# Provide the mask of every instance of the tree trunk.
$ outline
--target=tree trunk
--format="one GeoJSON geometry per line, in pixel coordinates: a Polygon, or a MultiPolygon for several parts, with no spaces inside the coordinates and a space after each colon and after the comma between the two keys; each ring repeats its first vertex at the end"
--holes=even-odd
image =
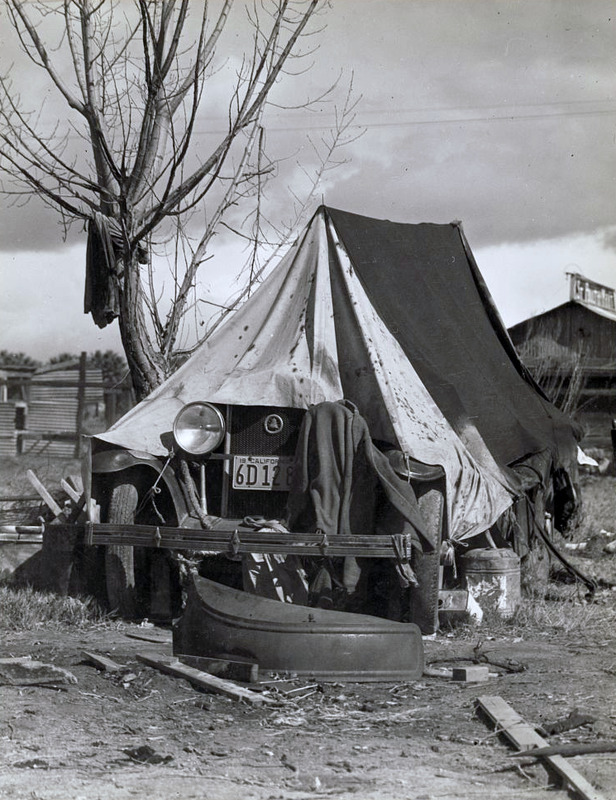
{"type": "Polygon", "coordinates": [[[121,336],[137,400],[140,401],[163,382],[166,376],[162,358],[154,344],[147,328],[143,305],[143,292],[140,279],[140,267],[135,253],[131,253],[130,257],[125,260],[124,279],[120,294],[120,308],[119,323],[121,336]]]}

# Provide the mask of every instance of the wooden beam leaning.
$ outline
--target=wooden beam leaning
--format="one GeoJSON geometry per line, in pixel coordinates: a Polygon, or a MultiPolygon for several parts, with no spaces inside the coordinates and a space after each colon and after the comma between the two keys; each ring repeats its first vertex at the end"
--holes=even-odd
{"type": "Polygon", "coordinates": [[[137,654],[137,658],[140,662],[171,675],[189,680],[192,684],[207,691],[225,695],[235,700],[242,700],[257,706],[278,703],[275,699],[240,686],[228,680],[223,679],[181,663],[178,659],[161,656],[152,656],[144,654],[137,654]]]}
{"type": "Polygon", "coordinates": [[[69,484],[67,480],[62,479],[60,483],[62,488],[74,503],[79,503],[82,493],[79,492],[69,484]]]}
{"type": "Polygon", "coordinates": [[[65,517],[63,509],[58,504],[43,484],[32,470],[28,469],[26,473],[27,479],[52,512],[55,517],[64,519],[65,517]]]}
{"type": "MultiPolygon", "coordinates": [[[[516,747],[520,751],[532,756],[534,748],[542,748],[547,746],[548,742],[535,731],[508,703],[498,696],[482,696],[477,699],[477,706],[516,747]]],[[[585,800],[607,800],[604,796],[599,792],[573,767],[560,755],[544,755],[543,759],[563,780],[565,784],[585,800]]]]}

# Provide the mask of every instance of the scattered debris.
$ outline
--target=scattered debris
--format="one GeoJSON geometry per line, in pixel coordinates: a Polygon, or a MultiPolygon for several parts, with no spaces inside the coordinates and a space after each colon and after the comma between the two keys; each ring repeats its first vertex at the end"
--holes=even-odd
{"type": "Polygon", "coordinates": [[[269,697],[240,686],[230,681],[222,679],[181,663],[178,659],[161,656],[152,656],[138,653],[137,659],[147,665],[172,675],[186,679],[199,688],[208,691],[222,694],[236,700],[243,700],[253,705],[272,704],[278,702],[269,697]]]}
{"type": "Polygon", "coordinates": [[[295,699],[293,700],[303,699],[316,693],[319,691],[319,684],[308,684],[308,685],[296,687],[292,689],[282,692],[285,697],[295,699]]]}
{"type": "Polygon", "coordinates": [[[550,723],[546,723],[541,726],[542,730],[548,735],[552,735],[571,730],[575,728],[594,723],[596,721],[596,717],[590,715],[582,712],[578,709],[573,709],[567,717],[550,723]]]}
{"type": "Polygon", "coordinates": [[[50,765],[46,760],[37,758],[27,760],[13,763],[12,766],[17,768],[38,769],[42,769],[46,770],[50,769],[50,765]]]}
{"type": "Polygon", "coordinates": [[[17,658],[0,658],[0,684],[12,685],[53,686],[71,684],[77,684],[77,678],[68,670],[38,661],[33,660],[29,657],[21,657],[17,658]]]}
{"type": "Polygon", "coordinates": [[[282,765],[288,769],[293,772],[298,772],[298,767],[294,764],[289,761],[287,754],[282,754],[280,758],[282,765]]]}
{"type": "Polygon", "coordinates": [[[469,653],[453,656],[451,655],[439,658],[432,658],[429,663],[432,665],[444,662],[471,662],[475,664],[485,664],[496,667],[510,673],[520,673],[527,670],[528,665],[515,659],[506,657],[500,657],[495,654],[483,651],[484,642],[480,641],[469,653]]]}
{"type": "Polygon", "coordinates": [[[454,667],[452,671],[452,680],[469,683],[472,682],[483,682],[489,680],[489,668],[486,666],[481,666],[476,665],[472,666],[454,667]]]}
{"type": "Polygon", "coordinates": [[[306,698],[323,690],[320,684],[315,683],[297,686],[291,679],[275,679],[259,681],[259,684],[263,687],[271,690],[287,699],[299,700],[306,698]]]}
{"type": "MultiPolygon", "coordinates": [[[[477,706],[518,749],[523,755],[529,755],[529,751],[546,747],[547,743],[508,703],[498,696],[482,696],[477,699],[477,706]]],[[[579,773],[560,755],[546,755],[541,756],[549,765],[577,794],[585,800],[604,800],[603,796],[579,773]]]]}
{"type": "Polygon", "coordinates": [[[157,753],[148,745],[142,745],[138,747],[124,749],[123,751],[132,760],[143,764],[154,765],[165,763],[173,760],[173,756],[169,755],[163,756],[157,753]]]}
{"type": "MultiPolygon", "coordinates": [[[[434,668],[432,667],[426,666],[423,673],[424,677],[441,678],[450,680],[454,680],[454,672],[454,668],[441,667],[434,668]]],[[[455,668],[456,669],[462,669],[466,670],[471,669],[475,669],[488,670],[488,678],[495,678],[500,677],[500,673],[489,671],[489,667],[482,667],[475,666],[471,667],[467,667],[455,668]]],[[[466,680],[462,677],[455,678],[455,680],[461,681],[466,680]]],[[[480,680],[486,680],[486,678],[481,678],[480,680]]]]}
{"type": "Polygon", "coordinates": [[[442,678],[446,679],[451,680],[453,676],[453,669],[444,667],[438,668],[431,667],[425,665],[423,675],[425,677],[442,678]]]}
{"type": "Polygon", "coordinates": [[[280,726],[298,727],[307,723],[307,718],[301,713],[288,713],[282,714],[278,713],[271,717],[270,721],[271,725],[280,726]]]}

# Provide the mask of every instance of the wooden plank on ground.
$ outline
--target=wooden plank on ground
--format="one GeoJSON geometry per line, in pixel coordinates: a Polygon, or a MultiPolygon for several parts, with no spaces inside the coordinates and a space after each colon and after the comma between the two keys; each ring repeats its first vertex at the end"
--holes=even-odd
{"type": "Polygon", "coordinates": [[[183,663],[189,666],[218,677],[229,680],[250,683],[254,683],[258,682],[258,663],[249,660],[243,661],[231,657],[227,658],[213,658],[200,656],[181,654],[177,654],[177,658],[183,663]]]}
{"type": "Polygon", "coordinates": [[[239,701],[243,700],[253,705],[264,705],[276,703],[274,699],[240,686],[232,682],[201,671],[181,663],[175,658],[160,656],[152,656],[144,654],[137,654],[137,659],[145,664],[168,674],[189,680],[192,684],[206,691],[222,694],[239,701]]]}
{"type": "Polygon", "coordinates": [[[64,513],[62,508],[58,504],[43,484],[32,470],[28,469],[26,473],[26,476],[30,483],[52,512],[55,517],[60,517],[64,518],[64,513]]]}
{"type": "Polygon", "coordinates": [[[113,673],[126,669],[126,667],[105,656],[85,650],[81,652],[85,660],[92,663],[101,670],[113,673]]]}
{"type": "MultiPolygon", "coordinates": [[[[519,750],[527,754],[535,748],[544,748],[548,743],[504,700],[498,696],[483,696],[478,698],[477,705],[490,719],[497,727],[519,750]]],[[[560,755],[550,755],[541,757],[563,779],[564,783],[585,800],[605,800],[604,796],[599,792],[574,768],[560,755]]]]}

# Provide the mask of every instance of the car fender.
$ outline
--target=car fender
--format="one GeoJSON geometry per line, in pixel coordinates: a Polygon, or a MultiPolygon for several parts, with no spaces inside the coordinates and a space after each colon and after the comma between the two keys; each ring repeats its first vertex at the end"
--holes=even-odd
{"type": "Polygon", "coordinates": [[[151,470],[159,476],[169,491],[175,510],[179,526],[189,513],[182,491],[172,469],[165,469],[165,465],[156,457],[144,452],[121,449],[111,449],[100,451],[92,454],[91,466],[93,480],[102,475],[122,472],[126,470],[141,469],[151,470]]]}

